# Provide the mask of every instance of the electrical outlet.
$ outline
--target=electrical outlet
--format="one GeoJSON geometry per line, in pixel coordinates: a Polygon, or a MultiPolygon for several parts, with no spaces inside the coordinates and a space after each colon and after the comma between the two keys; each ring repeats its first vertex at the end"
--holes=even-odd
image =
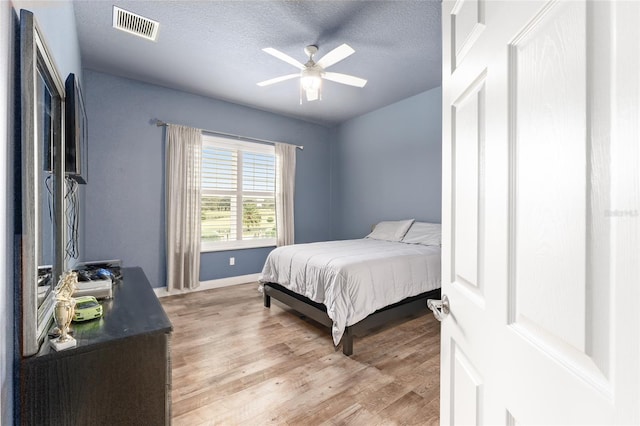
{"type": "Polygon", "coordinates": [[[235,257],[230,257],[229,260],[229,264],[230,266],[234,266],[235,264],[235,257]]]}

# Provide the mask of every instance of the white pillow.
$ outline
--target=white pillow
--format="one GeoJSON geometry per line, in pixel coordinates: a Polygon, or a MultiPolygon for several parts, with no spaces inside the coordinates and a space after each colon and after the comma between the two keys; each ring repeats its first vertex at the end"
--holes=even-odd
{"type": "Polygon", "coordinates": [[[401,242],[412,244],[417,244],[437,246],[441,246],[441,224],[421,222],[414,222],[403,238],[401,242]]]}
{"type": "Polygon", "coordinates": [[[415,219],[408,219],[410,220],[392,221],[387,221],[379,222],[372,231],[366,238],[398,242],[402,240],[407,231],[411,226],[415,219]]]}

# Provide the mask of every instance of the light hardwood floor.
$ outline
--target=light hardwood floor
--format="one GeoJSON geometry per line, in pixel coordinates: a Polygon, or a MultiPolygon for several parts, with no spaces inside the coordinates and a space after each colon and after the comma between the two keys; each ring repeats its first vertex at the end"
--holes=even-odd
{"type": "Polygon", "coordinates": [[[335,350],[328,329],[298,315],[273,299],[271,309],[264,308],[256,283],[242,285],[162,298],[162,303],[174,327],[172,339],[172,419],[174,425],[257,425],[272,424],[305,425],[325,424],[386,425],[437,424],[439,420],[439,324],[425,308],[424,315],[386,326],[354,340],[354,355],[347,357],[335,350]]]}

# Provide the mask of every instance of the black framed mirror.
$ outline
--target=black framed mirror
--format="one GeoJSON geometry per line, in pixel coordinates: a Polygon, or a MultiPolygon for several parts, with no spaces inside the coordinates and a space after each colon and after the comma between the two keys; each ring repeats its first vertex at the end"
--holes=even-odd
{"type": "Polygon", "coordinates": [[[64,171],[63,111],[64,103],[64,86],[32,12],[20,10],[20,55],[21,123],[20,127],[21,143],[21,279],[22,301],[22,352],[25,357],[37,352],[50,324],[55,301],[53,291],[58,278],[65,268],[64,243],[64,208],[63,203],[64,171]]]}

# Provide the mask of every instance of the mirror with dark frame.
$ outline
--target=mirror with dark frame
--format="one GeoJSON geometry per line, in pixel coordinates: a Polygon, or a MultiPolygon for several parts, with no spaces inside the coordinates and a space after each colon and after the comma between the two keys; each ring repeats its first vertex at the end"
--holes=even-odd
{"type": "Polygon", "coordinates": [[[21,142],[21,276],[22,302],[22,355],[27,356],[36,354],[51,322],[55,301],[53,291],[58,278],[65,268],[64,243],[64,214],[62,197],[64,185],[64,165],[63,116],[64,86],[34,17],[30,11],[20,10],[20,56],[21,122],[20,126],[21,142]]]}

